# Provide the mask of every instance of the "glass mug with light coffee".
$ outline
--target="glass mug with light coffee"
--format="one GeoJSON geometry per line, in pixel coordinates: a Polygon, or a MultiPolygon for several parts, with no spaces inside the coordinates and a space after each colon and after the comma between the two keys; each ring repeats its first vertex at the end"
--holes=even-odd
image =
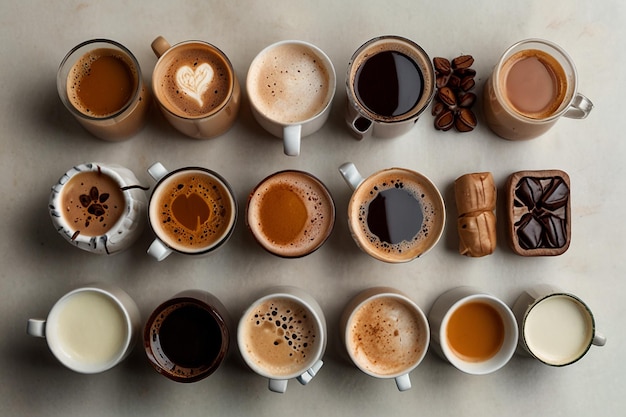
{"type": "Polygon", "coordinates": [[[159,36],[153,41],[151,46],[158,59],[152,74],[152,86],[156,100],[165,118],[175,129],[192,138],[203,139],[216,137],[228,131],[235,122],[240,106],[241,88],[231,63],[226,55],[216,47],[204,41],[188,41],[171,46],[164,38],[159,36]]]}
{"type": "Polygon", "coordinates": [[[432,332],[432,346],[438,355],[458,369],[468,374],[477,375],[489,374],[498,370],[507,364],[515,352],[518,340],[518,329],[516,320],[510,308],[498,298],[475,288],[462,286],[450,290],[440,295],[432,306],[428,316],[432,332]]]}
{"type": "Polygon", "coordinates": [[[402,168],[393,168],[381,170],[364,179],[353,163],[345,163],[338,169],[353,193],[348,206],[348,223],[351,234],[358,247],[373,258],[390,263],[398,263],[411,261],[426,253],[437,244],[443,232],[445,224],[445,207],[443,199],[437,187],[425,176],[414,171],[402,168]]]}
{"type": "Polygon", "coordinates": [[[363,291],[354,297],[345,307],[340,320],[340,331],[344,345],[351,360],[362,372],[375,378],[395,380],[398,390],[405,391],[411,388],[409,373],[419,365],[425,356],[429,346],[430,332],[427,318],[417,304],[404,294],[396,289],[387,287],[375,287],[363,291]]]}
{"type": "Polygon", "coordinates": [[[420,46],[408,39],[397,36],[381,36],[370,40],[361,46],[352,56],[349,63],[346,82],[347,100],[345,119],[350,131],[359,139],[370,136],[385,138],[393,138],[407,133],[417,121],[419,117],[428,106],[435,94],[435,75],[433,65],[429,56],[420,46]]]}
{"type": "Polygon", "coordinates": [[[127,48],[115,41],[104,39],[94,39],[79,44],[64,57],[57,74],[57,89],[62,102],[82,126],[95,136],[108,141],[118,141],[130,138],[144,127],[147,119],[151,95],[149,89],[144,83],[138,61],[127,48]]]}
{"type": "Polygon", "coordinates": [[[489,127],[500,137],[510,140],[523,140],[535,138],[545,133],[562,117],[582,119],[588,116],[593,107],[593,103],[578,91],[578,76],[572,59],[561,47],[549,41],[540,39],[527,39],[512,45],[502,56],[485,84],[483,101],[485,118],[489,127]]]}
{"type": "Polygon", "coordinates": [[[246,364],[256,373],[268,379],[268,387],[270,391],[281,393],[286,392],[288,381],[295,378],[303,385],[308,384],[320,370],[323,364],[322,358],[327,344],[327,328],[324,314],[319,304],[311,295],[299,288],[288,286],[282,286],[268,289],[243,313],[238,325],[237,340],[239,350],[246,364]]]}
{"type": "Polygon", "coordinates": [[[246,85],[253,116],[264,129],[276,137],[282,138],[284,153],[289,156],[296,156],[300,154],[301,138],[312,134],[320,129],[328,119],[336,87],[336,74],[330,58],[318,47],[304,41],[288,40],[275,43],[262,50],[254,59],[250,65],[247,76],[246,85]]]}
{"type": "Polygon", "coordinates": [[[260,182],[250,194],[247,205],[246,222],[256,241],[270,253],[286,258],[295,258],[308,255],[322,246],[331,234],[335,221],[335,206],[329,190],[320,180],[305,172],[296,170],[286,170],[272,174],[260,182]]]}
{"type": "Polygon", "coordinates": [[[27,326],[27,333],[32,336],[45,338],[50,349],[59,362],[73,371],[86,374],[100,373],[112,368],[126,358],[133,349],[140,326],[140,315],[137,305],[126,292],[109,284],[97,283],[84,287],[78,288],[61,297],[53,306],[46,319],[29,319],[27,326]]]}
{"type": "Polygon", "coordinates": [[[173,252],[197,256],[209,254],[226,243],[234,232],[237,216],[237,203],[234,193],[226,180],[214,171],[201,167],[184,167],[169,172],[162,164],[157,162],[148,168],[148,173],[157,181],[149,201],[148,212],[149,223],[156,236],[147,253],[160,262],[173,252]]]}
{"type": "Polygon", "coordinates": [[[569,365],[578,361],[586,355],[592,345],[599,346],[604,346],[606,342],[605,336],[596,330],[594,316],[587,304],[575,295],[563,291],[558,288],[545,284],[541,284],[527,289],[522,292],[513,306],[513,310],[518,322],[519,332],[519,342],[518,353],[524,356],[530,356],[545,364],[558,367],[569,365]]]}

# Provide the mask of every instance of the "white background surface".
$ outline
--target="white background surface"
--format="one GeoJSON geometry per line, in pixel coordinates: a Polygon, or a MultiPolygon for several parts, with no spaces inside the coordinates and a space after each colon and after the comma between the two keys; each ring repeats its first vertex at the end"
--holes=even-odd
{"type": "MultiPolygon", "coordinates": [[[[301,416],[312,415],[548,416],[621,415],[626,408],[624,332],[626,301],[623,206],[626,202],[624,121],[626,5],[622,0],[576,1],[355,1],[153,1],[7,1],[0,4],[0,180],[0,416],[210,415],[301,416]],[[266,45],[284,39],[302,39],[316,44],[330,56],[338,73],[338,88],[329,122],[320,131],[304,140],[301,157],[284,157],[280,142],[263,131],[252,118],[245,98],[237,124],[226,134],[211,141],[192,141],[171,128],[156,110],[142,133],[124,143],[107,143],[90,136],[73,120],[56,95],[55,78],[57,67],[68,50],[88,38],[112,38],[126,45],[138,57],[147,81],[156,61],[149,44],[159,34],[173,43],[196,38],[216,44],[230,56],[242,85],[251,59],[266,45]],[[126,361],[109,372],[93,376],[76,375],[56,363],[43,340],[25,336],[26,319],[45,316],[54,302],[66,292],[94,280],[119,284],[137,301],[144,318],[163,300],[186,288],[201,288],[215,293],[237,319],[259,290],[278,284],[299,285],[317,298],[327,314],[330,341],[321,373],[306,388],[292,381],[285,395],[269,393],[265,381],[247,369],[234,345],[226,362],[213,376],[194,384],[176,384],[157,374],[148,364],[140,344],[126,361]],[[152,237],[149,229],[131,250],[111,258],[87,254],[67,244],[53,229],[46,209],[50,188],[71,165],[90,161],[114,162],[130,167],[144,184],[153,185],[145,169],[156,160],[171,168],[187,165],[202,165],[222,173],[232,185],[243,208],[249,191],[268,174],[287,167],[306,170],[321,178],[332,191],[339,214],[334,233],[323,248],[302,260],[283,260],[266,253],[252,240],[241,215],[233,239],[215,255],[197,260],[174,255],[159,264],[145,254],[152,237]],[[363,42],[382,34],[399,34],[418,42],[432,57],[474,54],[479,91],[500,54],[512,43],[531,36],[549,39],[565,47],[577,64],[581,89],[596,105],[587,120],[561,120],[552,131],[533,141],[514,143],[497,138],[485,126],[478,106],[480,127],[470,134],[435,132],[430,114],[426,113],[411,132],[397,139],[354,141],[343,124],[345,70],[350,56],[363,42]],[[362,374],[347,361],[337,334],[338,317],[345,303],[360,290],[375,285],[390,285],[404,291],[427,312],[438,295],[456,285],[476,285],[511,304],[525,286],[543,282],[557,285],[582,297],[594,311],[598,327],[609,338],[605,348],[593,348],[579,363],[563,369],[551,368],[517,356],[498,373],[476,378],[461,373],[430,353],[411,375],[414,389],[400,394],[392,381],[379,381],[362,374]],[[500,222],[498,250],[491,256],[474,260],[458,255],[453,180],[465,173],[491,170],[500,189],[514,170],[561,168],[570,174],[572,187],[572,247],[557,258],[522,258],[507,248],[500,222]],[[448,206],[448,225],[438,246],[422,258],[402,266],[378,263],[358,250],[349,235],[345,214],[350,193],[336,169],[341,163],[353,160],[365,175],[390,166],[410,167],[427,175],[439,186],[448,206]]],[[[497,214],[503,218],[501,199],[497,214]]]]}

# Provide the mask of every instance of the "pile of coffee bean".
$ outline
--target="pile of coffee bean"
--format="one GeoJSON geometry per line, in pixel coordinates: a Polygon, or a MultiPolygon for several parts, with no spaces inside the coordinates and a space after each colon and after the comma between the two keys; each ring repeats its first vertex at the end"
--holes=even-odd
{"type": "Polygon", "coordinates": [[[436,74],[436,84],[437,90],[432,107],[432,113],[435,118],[434,125],[437,130],[447,131],[455,127],[458,132],[470,132],[477,126],[477,119],[471,108],[476,101],[476,94],[470,91],[474,88],[476,71],[471,68],[474,58],[470,55],[461,55],[451,61],[441,57],[434,57],[433,62],[436,74]]]}

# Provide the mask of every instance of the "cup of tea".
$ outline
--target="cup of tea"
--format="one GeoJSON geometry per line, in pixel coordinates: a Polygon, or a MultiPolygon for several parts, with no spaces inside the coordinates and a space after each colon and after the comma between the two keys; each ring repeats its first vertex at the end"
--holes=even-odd
{"type": "Polygon", "coordinates": [[[115,366],[127,357],[134,347],[140,325],[140,314],[137,306],[130,296],[120,288],[104,283],[95,283],[69,292],[56,302],[45,319],[29,319],[27,325],[27,334],[37,337],[45,338],[50,350],[60,363],[77,373],[92,374],[103,372],[115,366]]]}
{"type": "Polygon", "coordinates": [[[271,45],[262,50],[253,60],[248,71],[246,83],[253,116],[262,127],[273,135],[282,138],[285,155],[299,156],[301,139],[319,130],[328,119],[336,87],[336,74],[330,58],[319,48],[307,42],[294,40],[286,40],[271,45]]]}
{"type": "Polygon", "coordinates": [[[582,119],[588,116],[593,107],[593,103],[578,91],[578,76],[572,59],[561,47],[549,41],[540,39],[527,39],[514,44],[506,50],[496,65],[491,75],[485,84],[483,101],[485,118],[490,129],[505,140],[523,140],[535,138],[545,133],[562,117],[582,119]]]}
{"type": "Polygon", "coordinates": [[[144,127],[147,119],[151,95],[148,87],[144,83],[138,61],[128,49],[119,43],[109,39],[94,39],[83,42],[72,49],[63,59],[57,73],[57,88],[61,101],[80,124],[88,131],[98,138],[109,141],[118,141],[130,138],[144,127]]]}
{"type": "Polygon", "coordinates": [[[69,243],[81,249],[92,253],[109,255],[118,253],[129,248],[140,236],[146,224],[147,201],[145,191],[132,171],[119,165],[93,162],[80,164],[67,171],[52,188],[48,207],[53,226],[69,243]]]}
{"type": "Polygon", "coordinates": [[[143,341],[146,354],[152,367],[160,374],[174,381],[186,383],[195,382],[205,378],[217,370],[227,355],[230,344],[230,314],[218,298],[212,294],[202,290],[186,290],[165,301],[154,310],[148,319],[144,328],[143,341]]]}
{"type": "Polygon", "coordinates": [[[395,380],[398,390],[405,391],[411,388],[409,373],[417,367],[425,356],[429,345],[430,333],[427,318],[417,304],[404,294],[396,289],[387,287],[375,287],[363,291],[353,298],[345,307],[340,321],[341,336],[350,359],[364,373],[376,378],[395,380]]]}
{"type": "Polygon", "coordinates": [[[539,284],[523,291],[512,308],[517,319],[519,330],[519,342],[518,353],[526,356],[530,356],[545,364],[558,367],[573,364],[586,355],[592,345],[597,346],[604,346],[606,342],[605,336],[596,330],[594,315],[589,307],[578,297],[553,286],[545,284],[539,284]]]}
{"type": "Polygon", "coordinates": [[[215,46],[206,42],[196,40],[183,42],[172,46],[160,35],[150,44],[158,60],[153,70],[152,86],[157,103],[167,121],[177,130],[190,137],[200,139],[213,138],[226,132],[235,122],[240,107],[241,89],[233,67],[226,54],[215,46]]]}
{"type": "Polygon", "coordinates": [[[313,297],[301,289],[289,286],[281,286],[266,290],[243,314],[237,327],[237,343],[244,361],[255,373],[268,379],[268,387],[270,391],[281,393],[286,392],[288,381],[295,378],[303,385],[307,385],[323,366],[322,358],[327,344],[327,328],[324,314],[320,306],[313,297]]]}
{"type": "Polygon", "coordinates": [[[261,181],[252,191],[249,196],[246,213],[246,224],[257,242],[270,253],[286,258],[295,258],[305,256],[320,248],[331,234],[335,221],[335,206],[329,190],[320,180],[308,173],[296,170],[284,170],[273,174],[261,181]]]}
{"type": "Polygon", "coordinates": [[[498,370],[508,363],[515,352],[518,340],[518,329],[516,320],[510,308],[498,298],[473,287],[464,286],[454,288],[440,295],[432,306],[428,316],[432,331],[432,345],[436,353],[455,367],[468,374],[479,375],[489,374],[498,370]]]}
{"type": "Polygon", "coordinates": [[[351,234],[358,247],[369,255],[384,262],[395,263],[408,262],[426,253],[439,241],[445,226],[445,208],[444,201],[437,187],[425,176],[417,172],[403,168],[391,168],[381,170],[364,179],[353,163],[346,163],[340,166],[339,171],[348,185],[353,191],[348,208],[348,222],[351,234]]]}
{"type": "Polygon", "coordinates": [[[202,167],[184,167],[169,172],[161,163],[157,162],[148,168],[148,173],[157,181],[149,201],[148,212],[149,223],[156,236],[147,253],[160,262],[173,252],[197,256],[211,253],[227,242],[234,231],[237,217],[237,202],[233,191],[227,181],[216,172],[202,167]]]}
{"type": "Polygon", "coordinates": [[[347,100],[345,119],[349,129],[359,139],[371,136],[383,138],[393,138],[407,133],[417,121],[419,117],[429,105],[435,93],[435,74],[433,65],[429,56],[420,46],[408,39],[397,36],[380,36],[370,40],[357,49],[349,61],[346,80],[347,100]]]}

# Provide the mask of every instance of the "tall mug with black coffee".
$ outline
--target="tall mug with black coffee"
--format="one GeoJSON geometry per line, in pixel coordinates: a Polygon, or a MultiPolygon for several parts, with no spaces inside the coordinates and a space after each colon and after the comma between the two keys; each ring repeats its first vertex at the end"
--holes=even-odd
{"type": "Polygon", "coordinates": [[[518,42],[506,50],[496,65],[484,88],[484,98],[483,102],[485,118],[492,131],[504,139],[513,140],[524,140],[536,138],[549,130],[562,117],[581,119],[586,118],[593,108],[593,103],[578,91],[578,77],[572,58],[559,46],[547,40],[529,39],[518,42]]]}

